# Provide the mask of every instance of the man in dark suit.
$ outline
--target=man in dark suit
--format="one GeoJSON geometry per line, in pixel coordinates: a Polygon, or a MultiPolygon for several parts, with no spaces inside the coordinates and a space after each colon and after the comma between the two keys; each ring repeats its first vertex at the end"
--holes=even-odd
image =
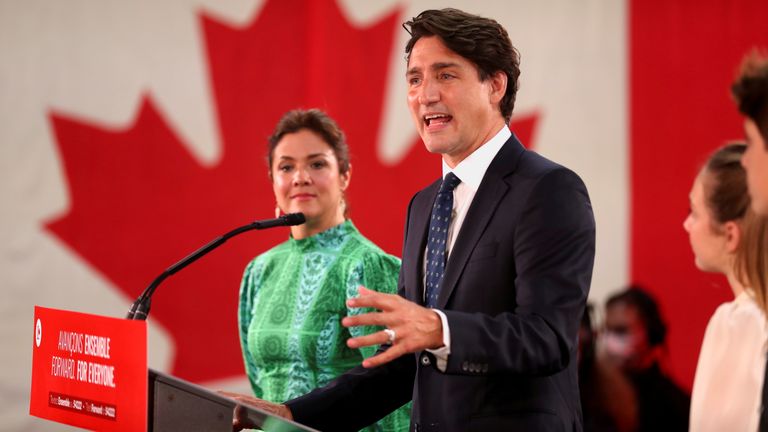
{"type": "Polygon", "coordinates": [[[359,297],[349,301],[349,306],[376,308],[377,312],[343,318],[344,326],[381,325],[387,330],[348,340],[349,347],[384,344],[377,354],[325,387],[271,409],[322,431],[358,430],[413,399],[412,429],[417,431],[582,430],[577,375],[577,335],[590,284],[594,256],[595,226],[588,194],[580,178],[571,171],[525,149],[508,128],[518,86],[519,58],[506,32],[497,22],[452,9],[426,11],[404,25],[412,36],[406,48],[407,58],[408,104],[418,130],[428,150],[442,156],[444,177],[413,196],[408,211],[398,295],[381,294],[361,288],[359,297]]]}

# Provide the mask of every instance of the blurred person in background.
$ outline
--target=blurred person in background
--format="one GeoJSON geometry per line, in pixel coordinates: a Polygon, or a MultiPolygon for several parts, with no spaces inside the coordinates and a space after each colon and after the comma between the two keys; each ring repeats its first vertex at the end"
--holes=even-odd
{"type": "Polygon", "coordinates": [[[622,370],[633,386],[637,399],[638,431],[687,431],[690,402],[690,395],[675,383],[661,368],[660,364],[666,352],[665,343],[667,330],[656,302],[645,290],[637,286],[632,286],[627,289],[610,297],[606,303],[604,328],[601,337],[601,355],[605,355],[605,360],[622,370]]]}
{"type": "Polygon", "coordinates": [[[578,337],[579,388],[581,397],[584,432],[631,432],[637,429],[637,401],[632,385],[619,369],[607,362],[596,354],[596,333],[592,323],[593,306],[588,304],[582,319],[578,337]]]}
{"type": "Polygon", "coordinates": [[[696,178],[690,193],[690,212],[684,223],[694,255],[696,266],[703,271],[723,274],[727,279],[734,298],[718,307],[708,324],[700,352],[694,383],[690,419],[690,430],[695,432],[732,430],[756,431],[759,421],[768,331],[764,312],[756,300],[764,301],[765,296],[762,290],[755,292],[747,275],[749,269],[758,265],[757,271],[764,274],[768,269],[765,260],[759,265],[757,259],[765,248],[766,221],[751,211],[744,170],[740,162],[746,148],[745,144],[729,144],[714,152],[696,178]]]}

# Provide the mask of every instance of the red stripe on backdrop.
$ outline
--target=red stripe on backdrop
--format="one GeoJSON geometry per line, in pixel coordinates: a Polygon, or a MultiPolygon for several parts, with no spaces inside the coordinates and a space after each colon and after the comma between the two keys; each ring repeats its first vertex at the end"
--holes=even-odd
{"type": "Polygon", "coordinates": [[[687,237],[682,227],[688,208],[688,193],[694,176],[709,153],[726,141],[743,137],[740,118],[728,92],[741,58],[753,46],[768,47],[768,3],[763,0],[673,1],[630,1],[630,53],[631,224],[631,279],[647,287],[659,299],[668,324],[669,369],[682,385],[691,388],[700,345],[707,322],[717,305],[733,297],[723,276],[703,274],[695,268],[687,237]]]}

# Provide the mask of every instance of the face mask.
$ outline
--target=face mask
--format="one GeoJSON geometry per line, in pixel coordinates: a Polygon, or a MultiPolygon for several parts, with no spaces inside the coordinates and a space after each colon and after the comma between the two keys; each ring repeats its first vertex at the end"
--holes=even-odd
{"type": "Polygon", "coordinates": [[[610,331],[606,331],[601,334],[600,340],[602,349],[605,354],[611,357],[626,360],[632,355],[632,347],[633,339],[631,335],[624,333],[619,333],[610,331]]]}

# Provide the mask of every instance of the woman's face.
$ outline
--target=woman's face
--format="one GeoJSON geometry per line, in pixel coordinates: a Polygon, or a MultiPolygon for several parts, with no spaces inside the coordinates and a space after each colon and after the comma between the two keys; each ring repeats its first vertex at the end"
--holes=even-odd
{"type": "Polygon", "coordinates": [[[690,211],[683,225],[688,234],[691,247],[695,257],[695,264],[701,271],[710,272],[727,273],[728,269],[729,257],[726,234],[722,228],[714,219],[711,211],[705,201],[705,179],[706,173],[702,172],[697,177],[694,183],[689,196],[690,202],[690,211]]]}
{"type": "Polygon", "coordinates": [[[297,132],[284,135],[273,151],[271,172],[275,197],[280,210],[286,213],[302,212],[307,220],[307,226],[314,226],[318,228],[317,232],[324,230],[339,224],[344,221],[344,210],[341,204],[343,193],[349,183],[349,173],[340,174],[338,161],[332,148],[317,134],[305,128],[297,132]]]}

